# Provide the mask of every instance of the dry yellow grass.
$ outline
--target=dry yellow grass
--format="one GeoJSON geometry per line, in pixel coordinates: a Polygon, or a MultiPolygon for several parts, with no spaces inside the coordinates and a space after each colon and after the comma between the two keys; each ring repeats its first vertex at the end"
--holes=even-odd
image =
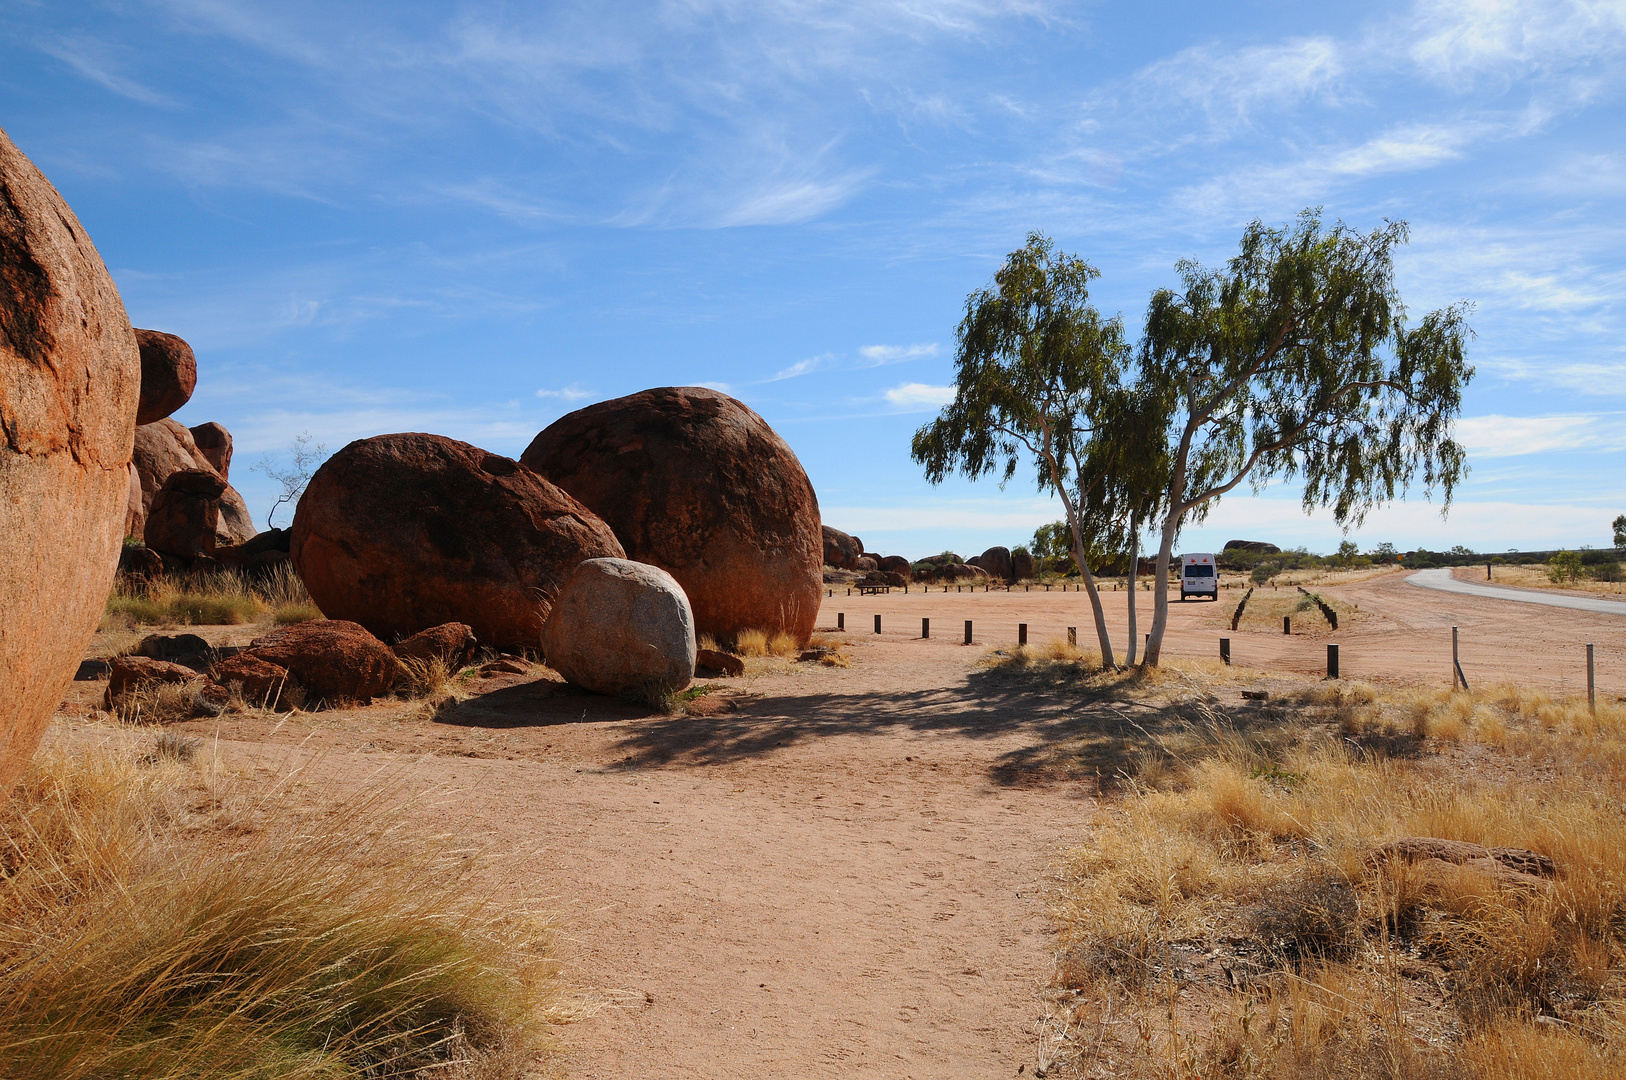
{"type": "Polygon", "coordinates": [[[285,563],[274,568],[267,576],[252,580],[233,569],[168,577],[150,583],[120,575],[107,602],[102,625],[103,631],[128,631],[140,625],[237,625],[264,619],[280,626],[323,617],[291,565],[285,563]]]}
{"type": "MultiPolygon", "coordinates": [[[[1498,565],[1493,567],[1492,576],[1487,584],[1532,588],[1580,591],[1606,596],[1618,597],[1626,594],[1626,582],[1604,582],[1585,577],[1575,581],[1553,582],[1549,575],[1549,567],[1544,564],[1525,565],[1498,565]]],[[[1483,563],[1475,575],[1475,580],[1484,581],[1483,563]]]]}
{"type": "Polygon", "coordinates": [[[1591,1080],[1623,1075],[1626,1028],[1619,1022],[1626,981],[1626,711],[1504,686],[1476,692],[1384,691],[1355,684],[1308,687],[1280,710],[1285,741],[1258,727],[1238,730],[1212,711],[1179,737],[1159,737],[1167,758],[1102,811],[1088,840],[1061,862],[1054,910],[1062,932],[1053,1025],[1062,1032],[1053,1056],[1080,1074],[1176,1077],[1469,1076],[1497,1080],[1546,1076],[1591,1080]],[[1559,867],[1551,878],[1508,879],[1471,866],[1373,861],[1376,846],[1409,835],[1536,851],[1559,867]],[[1438,753],[1476,743],[1482,769],[1438,753]]]}
{"type": "Polygon", "coordinates": [[[739,632],[735,642],[735,651],[741,656],[757,658],[764,657],[783,657],[796,655],[801,646],[794,637],[786,633],[781,632],[771,635],[760,629],[747,629],[739,632]]]}
{"type": "Polygon", "coordinates": [[[0,809],[0,1075],[34,1078],[320,1077],[438,1075],[520,1076],[544,1053],[557,1002],[546,925],[491,908],[462,869],[465,861],[402,829],[379,792],[307,815],[282,802],[247,798],[207,763],[186,764],[195,747],[172,740],[145,754],[104,750],[44,752],[0,809]]]}

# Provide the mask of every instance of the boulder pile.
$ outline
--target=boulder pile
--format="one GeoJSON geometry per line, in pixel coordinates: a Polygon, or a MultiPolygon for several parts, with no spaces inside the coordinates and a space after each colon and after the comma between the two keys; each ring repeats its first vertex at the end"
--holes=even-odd
{"type": "Polygon", "coordinates": [[[190,684],[203,699],[224,703],[236,690],[249,704],[274,708],[302,703],[310,708],[367,702],[411,680],[407,663],[438,658],[454,671],[469,664],[478,644],[468,625],[450,624],[431,628],[391,648],[353,622],[322,619],[291,625],[254,639],[249,645],[222,657],[197,635],[151,635],[140,642],[134,654],[114,659],[104,705],[113,710],[131,694],[153,684],[190,684]]]}

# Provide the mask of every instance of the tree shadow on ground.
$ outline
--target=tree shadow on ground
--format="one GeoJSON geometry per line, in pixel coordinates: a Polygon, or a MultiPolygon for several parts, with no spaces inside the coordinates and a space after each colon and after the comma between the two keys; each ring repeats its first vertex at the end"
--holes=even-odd
{"type": "Polygon", "coordinates": [[[513,729],[567,724],[635,720],[652,714],[648,706],[617,698],[594,694],[563,682],[542,678],[498,687],[462,701],[448,700],[436,708],[433,718],[435,724],[486,729],[513,729]]]}
{"type": "Polygon", "coordinates": [[[1093,791],[1109,788],[1156,762],[1168,762],[1192,732],[1215,724],[1252,738],[1294,739],[1302,725],[1294,709],[1243,701],[1221,707],[1217,698],[1199,688],[1152,692],[1130,680],[1099,682],[1049,668],[993,668],[973,670],[962,685],[928,690],[854,694],[823,694],[742,699],[737,712],[709,718],[657,717],[627,733],[618,746],[625,756],[617,768],[632,769],[676,765],[715,765],[756,758],[809,740],[900,732],[945,733],[976,741],[1026,735],[1024,745],[1002,751],[988,768],[989,781],[1009,788],[1080,782],[1093,791]]]}

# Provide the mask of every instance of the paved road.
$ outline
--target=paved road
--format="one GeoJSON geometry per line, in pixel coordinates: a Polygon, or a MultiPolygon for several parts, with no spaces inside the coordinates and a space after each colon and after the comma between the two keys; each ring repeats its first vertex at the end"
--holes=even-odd
{"type": "Polygon", "coordinates": [[[1626,617],[1626,602],[1483,585],[1460,581],[1454,578],[1449,568],[1421,570],[1406,578],[1407,584],[1453,593],[1578,610],[1626,617]]]}

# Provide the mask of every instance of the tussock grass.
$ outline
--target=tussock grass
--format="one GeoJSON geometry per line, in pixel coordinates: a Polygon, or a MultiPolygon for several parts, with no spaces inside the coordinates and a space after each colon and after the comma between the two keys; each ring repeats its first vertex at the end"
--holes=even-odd
{"type": "Polygon", "coordinates": [[[153,625],[238,625],[266,619],[280,626],[323,617],[290,564],[281,564],[264,577],[252,580],[233,569],[168,577],[149,582],[120,575],[107,604],[101,628],[114,631],[153,625]]]}
{"type": "Polygon", "coordinates": [[[558,1015],[545,926],[498,912],[479,900],[460,858],[401,829],[377,793],[302,819],[273,804],[243,805],[227,787],[167,753],[135,758],[101,750],[70,754],[46,751],[0,809],[0,1073],[33,1078],[348,1077],[518,1075],[546,1049],[548,1021],[558,1015]],[[231,837],[228,844],[199,843],[216,833],[231,837]]]}
{"type": "Polygon", "coordinates": [[[1054,911],[1061,930],[1053,1021],[1069,1034],[1059,1054],[1087,1075],[1307,1077],[1402,1076],[1599,1078],[1623,1075],[1626,1055],[1626,711],[1509,686],[1469,693],[1379,689],[1355,682],[1307,687],[1278,706],[1279,727],[1245,726],[1199,701],[1184,733],[1159,735],[1153,764],[1099,814],[1088,841],[1062,858],[1054,911]],[[1374,847],[1410,835],[1535,851],[1558,864],[1556,877],[1512,880],[1470,866],[1373,861],[1374,847]],[[1206,1016],[1175,1007],[1193,996],[1208,1003],[1206,1016]]]}
{"type": "Polygon", "coordinates": [[[747,629],[739,632],[736,638],[734,651],[745,657],[783,657],[795,655],[801,647],[793,636],[782,632],[771,635],[760,629],[747,629]]]}

